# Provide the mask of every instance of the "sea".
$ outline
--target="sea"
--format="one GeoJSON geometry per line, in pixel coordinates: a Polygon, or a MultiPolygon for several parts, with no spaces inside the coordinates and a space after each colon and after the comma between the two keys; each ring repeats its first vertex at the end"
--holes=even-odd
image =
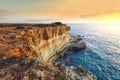
{"type": "Polygon", "coordinates": [[[69,25],[71,28],[70,35],[74,36],[79,35],[81,35],[83,40],[86,44],[87,45],[86,49],[85,49],[81,51],[69,51],[67,52],[67,56],[64,56],[63,61],[64,65],[71,66],[75,66],[75,67],[79,65],[83,66],[85,68],[94,74],[97,78],[97,80],[120,80],[120,23],[70,23],[66,25],[69,25]]]}

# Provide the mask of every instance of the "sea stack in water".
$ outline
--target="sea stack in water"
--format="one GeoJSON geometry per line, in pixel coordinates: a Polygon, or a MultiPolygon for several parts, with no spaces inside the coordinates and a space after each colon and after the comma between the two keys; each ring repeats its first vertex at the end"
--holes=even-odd
{"type": "Polygon", "coordinates": [[[79,51],[86,48],[86,43],[82,41],[82,39],[80,35],[76,35],[78,36],[70,36],[72,37],[71,44],[71,49],[75,51],[79,51]]]}

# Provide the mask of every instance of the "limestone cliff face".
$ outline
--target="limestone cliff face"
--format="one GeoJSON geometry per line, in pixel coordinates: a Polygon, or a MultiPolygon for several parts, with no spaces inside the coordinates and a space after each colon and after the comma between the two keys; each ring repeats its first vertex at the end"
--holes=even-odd
{"type": "Polygon", "coordinates": [[[69,36],[70,27],[64,24],[62,24],[58,22],[57,25],[58,26],[54,26],[57,24],[45,24],[33,26],[29,25],[25,26],[19,24],[20,26],[13,25],[13,23],[10,27],[8,23],[7,26],[3,24],[1,25],[0,23],[0,76],[0,80],[8,80],[6,79],[15,80],[68,80],[72,79],[83,80],[85,79],[90,80],[96,80],[96,78],[88,72],[80,67],[76,68],[72,67],[66,67],[59,63],[53,64],[52,64],[51,60],[58,54],[60,54],[62,50],[68,46],[72,47],[71,46],[71,42],[75,42],[76,44],[76,40],[79,40],[79,38],[75,38],[75,40],[69,36]],[[81,74],[78,74],[78,70],[79,72],[81,74]]]}
{"type": "Polygon", "coordinates": [[[19,28],[13,27],[0,28],[0,56],[10,56],[23,57],[32,58],[37,57],[39,56],[43,58],[43,60],[47,61],[48,60],[58,52],[64,48],[65,48],[66,44],[67,46],[70,38],[68,32],[69,34],[70,27],[66,26],[68,25],[61,24],[63,25],[60,25],[56,27],[49,26],[47,27],[40,27],[36,26],[32,27],[19,28]]]}

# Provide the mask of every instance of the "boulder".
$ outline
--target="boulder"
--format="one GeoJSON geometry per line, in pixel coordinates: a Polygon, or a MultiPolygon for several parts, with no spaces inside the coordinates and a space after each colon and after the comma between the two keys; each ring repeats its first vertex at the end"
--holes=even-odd
{"type": "Polygon", "coordinates": [[[75,42],[83,40],[82,37],[84,36],[77,35],[75,36],[70,36],[74,39],[72,40],[75,41],[75,42]]]}
{"type": "Polygon", "coordinates": [[[72,46],[72,50],[77,51],[79,51],[86,48],[86,43],[81,41],[80,42],[76,42],[72,43],[71,48],[72,46]]]}
{"type": "Polygon", "coordinates": [[[78,67],[68,66],[67,66],[65,71],[67,75],[68,77],[69,75],[70,80],[97,80],[96,76],[95,76],[90,72],[81,66],[79,65],[78,67]]]}
{"type": "Polygon", "coordinates": [[[80,35],[76,35],[78,36],[75,36],[75,39],[78,41],[82,40],[82,37],[80,35]]]}

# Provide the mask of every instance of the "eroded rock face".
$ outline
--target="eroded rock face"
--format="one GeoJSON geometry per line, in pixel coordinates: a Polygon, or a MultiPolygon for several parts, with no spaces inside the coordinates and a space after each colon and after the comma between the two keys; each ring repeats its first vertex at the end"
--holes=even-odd
{"type": "Polygon", "coordinates": [[[68,43],[70,38],[68,33],[70,29],[68,26],[60,24],[62,25],[55,27],[49,26],[51,27],[40,27],[36,26],[32,27],[10,27],[4,27],[0,28],[0,80],[8,80],[6,79],[13,80],[59,80],[57,79],[61,80],[63,78],[66,80],[67,80],[64,74],[64,67],[58,67],[54,66],[50,61],[47,61],[53,56],[62,48],[68,43]],[[62,78],[61,77],[62,75],[62,78]]]}
{"type": "MultiPolygon", "coordinates": [[[[52,26],[44,25],[45,27],[34,26],[30,26],[16,27],[15,26],[11,27],[0,28],[0,80],[41,80],[70,80],[70,78],[73,80],[79,80],[82,78],[83,78],[82,80],[83,80],[87,79],[92,80],[92,76],[87,78],[87,77],[79,77],[81,76],[76,73],[77,71],[75,70],[83,71],[81,72],[82,76],[84,76],[85,71],[80,68],[71,68],[71,74],[73,76],[69,76],[69,73],[67,73],[68,70],[69,72],[68,68],[67,68],[61,64],[59,64],[53,65],[49,60],[57,53],[58,53],[65,48],[71,44],[69,43],[71,38],[70,39],[68,32],[69,34],[70,27],[69,27],[64,24],[58,22],[54,24],[53,23],[53,27],[52,26]],[[54,25],[58,25],[56,28],[54,25]],[[75,79],[76,77],[77,75],[77,79],[75,79]],[[72,73],[75,73],[75,75],[73,74],[72,73]],[[65,72],[66,71],[66,74],[65,72]]],[[[87,74],[86,72],[85,76],[87,74]]],[[[78,38],[77,40],[79,40],[78,38]]],[[[95,80],[94,78],[93,80],[95,80]]]]}
{"type": "Polygon", "coordinates": [[[39,56],[40,56],[46,61],[52,56],[61,48],[67,43],[68,43],[70,38],[68,34],[68,33],[70,29],[71,28],[65,25],[61,25],[56,27],[49,26],[51,27],[41,27],[43,28],[39,27],[23,27],[25,26],[17,28],[15,27],[8,27],[8,30],[6,26],[5,30],[4,28],[1,29],[0,27],[0,56],[11,57],[9,56],[22,57],[33,58],[39,56]]]}

